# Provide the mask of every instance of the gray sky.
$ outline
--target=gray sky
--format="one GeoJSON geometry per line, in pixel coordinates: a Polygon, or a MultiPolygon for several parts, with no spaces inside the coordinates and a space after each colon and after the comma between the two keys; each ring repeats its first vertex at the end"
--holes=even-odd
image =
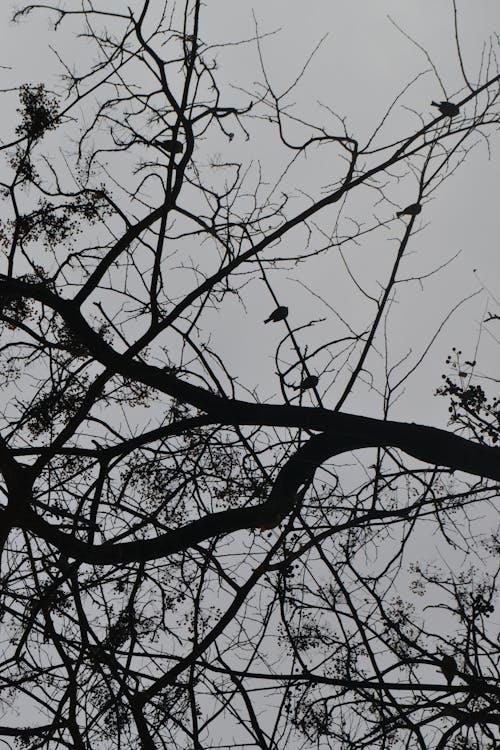
{"type": "MultiPolygon", "coordinates": [[[[319,102],[345,118],[349,133],[363,144],[385,114],[390,103],[417,74],[427,71],[401,98],[381,132],[379,144],[419,127],[417,112],[427,120],[432,116],[431,99],[445,97],[425,55],[392,24],[388,16],[429,53],[450,98],[464,87],[454,37],[452,3],[427,0],[404,3],[386,0],[375,3],[322,0],[307,4],[280,0],[247,4],[213,0],[204,12],[201,36],[206,43],[218,44],[252,37],[256,20],[261,34],[280,30],[261,43],[266,72],[276,92],[284,91],[297,76],[311,50],[326,36],[299,85],[284,101],[293,105],[290,111],[333,132],[339,126],[319,102]]],[[[495,312],[495,294],[497,298],[499,215],[498,209],[497,148],[493,137],[491,155],[480,140],[473,154],[429,199],[417,224],[425,229],[413,239],[400,275],[409,277],[426,274],[459,252],[453,264],[423,283],[413,282],[400,290],[388,324],[392,364],[411,350],[408,364],[414,364],[448,313],[460,300],[483,287],[483,291],[459,309],[436,340],[428,358],[412,377],[394,415],[440,425],[446,417],[446,402],[432,397],[444,368],[444,359],[454,344],[472,356],[486,310],[495,312]]],[[[250,291],[246,296],[247,315],[238,304],[228,302],[215,321],[211,339],[226,349],[232,372],[249,388],[259,383],[263,397],[278,394],[272,356],[279,332],[274,326],[261,327],[260,320],[274,302],[264,294],[250,291]]],[[[53,34],[45,14],[34,14],[16,27],[7,22],[13,3],[1,6],[1,64],[12,68],[1,72],[4,88],[17,83],[43,81],[57,89],[58,64],[49,45],[57,46],[68,65],[89,62],[91,51],[85,39],[78,43],[66,33],[53,34]]],[[[278,272],[280,300],[290,306],[292,322],[328,317],[309,334],[311,346],[336,334],[335,317],[300,286],[305,282],[355,325],[369,322],[372,308],[355,291],[335,250],[305,271],[278,272]]],[[[383,284],[404,226],[396,220],[358,244],[345,246],[345,261],[365,291],[376,296],[383,284]]],[[[487,0],[478,4],[459,3],[463,61],[469,78],[476,81],[484,43],[499,25],[499,3],[487,0]]],[[[333,179],[341,177],[344,165],[335,149],[330,148],[326,159],[324,150],[314,149],[298,161],[288,184],[319,198],[319,187],[328,183],[330,162],[333,179]]],[[[262,77],[255,43],[240,47],[223,47],[215,51],[222,80],[251,92],[262,77]]],[[[243,155],[260,163],[264,177],[272,185],[280,171],[276,155],[276,132],[262,127],[247,144],[241,136],[225,147],[224,156],[243,155]]],[[[361,190],[353,194],[343,212],[346,234],[350,218],[365,224],[390,218],[396,209],[361,190]]],[[[346,402],[346,410],[379,414],[381,399],[368,389],[360,389],[346,402]]],[[[491,371],[495,353],[494,325],[482,331],[478,355],[480,370],[491,371]]],[[[414,200],[417,182],[411,175],[386,191],[390,199],[400,208],[414,200]]],[[[337,212],[327,209],[316,218],[326,233],[331,230],[337,212]]],[[[347,379],[347,366],[329,390],[332,399],[347,379]]],[[[11,94],[4,122],[9,123],[17,102],[11,94]]],[[[241,102],[251,99],[241,92],[233,94],[241,102]]],[[[290,138],[299,137],[299,132],[290,126],[290,138]]]]}
{"type": "MultiPolygon", "coordinates": [[[[321,39],[327,35],[300,83],[284,103],[291,106],[290,113],[321,125],[333,134],[339,123],[326,107],[345,119],[348,132],[363,144],[382,120],[391,102],[418,74],[427,71],[398,101],[379,136],[378,144],[413,133],[420,125],[419,114],[428,122],[433,115],[430,100],[445,98],[427,57],[390,22],[389,16],[428,52],[451,99],[464,87],[454,40],[452,3],[433,0],[398,1],[316,0],[307,4],[293,0],[256,1],[250,4],[224,0],[208,0],[201,35],[208,45],[249,38],[255,33],[252,7],[261,34],[282,29],[261,43],[266,72],[277,93],[287,89],[300,72],[307,57],[321,39]]],[[[498,313],[500,211],[498,203],[498,143],[492,135],[490,153],[482,139],[457,172],[424,202],[424,209],[415,226],[422,230],[412,239],[399,277],[414,278],[428,274],[459,252],[457,259],[438,274],[400,286],[387,323],[387,336],[390,341],[388,367],[408,355],[401,373],[413,367],[454,305],[477,290],[481,292],[459,308],[437,338],[429,354],[410,379],[391,416],[445,427],[448,401],[433,396],[452,346],[463,348],[465,357],[478,359],[478,370],[494,376],[498,357],[499,325],[480,326],[487,312],[498,313]]],[[[414,175],[400,173],[401,179],[387,187],[388,202],[369,189],[356,190],[342,209],[339,232],[349,234],[356,221],[367,227],[382,220],[388,223],[358,243],[345,244],[342,258],[336,248],[309,264],[271,274],[280,303],[290,306],[290,322],[297,325],[324,318],[299,339],[310,348],[347,333],[332,308],[359,331],[373,318],[374,306],[358,291],[357,284],[376,298],[384,284],[406,224],[394,218],[397,209],[414,201],[418,184],[414,175]],[[327,303],[305,290],[304,284],[327,303]]],[[[229,295],[221,310],[208,314],[204,332],[214,349],[226,357],[230,371],[246,389],[257,388],[261,399],[281,401],[273,357],[276,344],[284,331],[278,326],[261,324],[275,303],[263,287],[253,283],[244,293],[245,308],[229,295]]],[[[69,65],[82,66],[94,52],[83,39],[78,43],[63,31],[54,36],[44,15],[38,13],[16,27],[8,24],[10,1],[0,6],[0,64],[1,88],[44,81],[56,90],[59,67],[49,45],[57,46],[69,65]]],[[[336,147],[310,149],[305,157],[300,158],[279,189],[289,191],[297,208],[309,204],[306,193],[318,199],[321,188],[341,176],[345,165],[336,147]]],[[[269,193],[284,163],[275,146],[277,135],[266,123],[257,123],[248,143],[239,132],[230,144],[223,140],[200,144],[200,158],[207,160],[224,148],[224,157],[259,161],[269,193]]],[[[476,81],[484,43],[500,24],[498,0],[475,3],[459,2],[463,60],[471,81],[476,81]]],[[[214,49],[222,79],[227,84],[225,104],[250,101],[258,80],[262,80],[256,45],[214,49]]],[[[374,373],[374,381],[358,387],[346,403],[345,410],[380,417],[384,369],[383,327],[367,367],[374,373]]],[[[325,379],[330,385],[324,404],[331,407],[349,377],[349,364],[338,357],[325,379]]],[[[15,126],[16,97],[6,94],[11,110],[6,105],[2,137],[8,139],[15,126]]],[[[329,235],[337,219],[338,208],[327,208],[315,220],[319,230],[329,235]]],[[[282,244],[289,248],[302,243],[305,235],[296,231],[282,244]]],[[[303,139],[307,132],[290,123],[290,138],[303,139]]],[[[311,362],[312,371],[320,372],[326,361],[323,356],[311,362]]]]}

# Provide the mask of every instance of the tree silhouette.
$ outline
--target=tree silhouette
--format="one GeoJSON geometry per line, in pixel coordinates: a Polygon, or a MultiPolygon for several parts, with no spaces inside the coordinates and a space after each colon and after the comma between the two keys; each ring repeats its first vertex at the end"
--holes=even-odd
{"type": "MultiPolygon", "coordinates": [[[[421,348],[410,362],[380,363],[394,304],[409,289],[405,262],[426,219],[426,201],[465,160],[479,133],[486,140],[498,127],[498,76],[492,47],[479,82],[453,96],[454,118],[420,114],[417,126],[388,137],[383,125],[398,111],[396,98],[364,146],[330,108],[331,129],[309,122],[274,88],[266,69],[263,33],[254,34],[263,76],[252,92],[220,82],[216,46],[204,41],[203,22],[210,9],[193,0],[178,8],[142,0],[129,7],[102,1],[74,6],[24,5],[15,18],[49,12],[60,35],[81,34],[94,53],[64,67],[65,95],[37,82],[20,85],[15,132],[3,141],[0,302],[3,407],[0,439],[2,568],[1,573],[3,739],[29,748],[300,748],[493,748],[499,718],[495,635],[490,623],[495,585],[492,506],[500,479],[499,406],[470,362],[454,349],[438,394],[450,400],[450,424],[441,429],[392,417],[396,397],[429,350],[421,348]],[[379,244],[390,230],[392,259],[363,261],[371,286],[358,280],[349,248],[379,244]],[[272,182],[254,159],[253,144],[270,142],[284,160],[272,182]],[[347,201],[370,190],[380,217],[357,223],[346,210],[347,201]],[[306,157],[314,161],[314,196],[294,188],[306,157]],[[261,325],[280,300],[289,302],[293,315],[279,315],[280,326],[261,325]],[[253,334],[262,359],[238,370],[238,353],[254,346],[253,334]],[[377,393],[378,418],[362,399],[377,393]],[[345,279],[330,295],[327,288],[347,268],[345,279]],[[329,314],[325,325],[311,310],[329,314]]],[[[424,284],[427,263],[411,277],[424,284]]],[[[306,67],[294,79],[293,92],[306,74],[306,67]]]]}

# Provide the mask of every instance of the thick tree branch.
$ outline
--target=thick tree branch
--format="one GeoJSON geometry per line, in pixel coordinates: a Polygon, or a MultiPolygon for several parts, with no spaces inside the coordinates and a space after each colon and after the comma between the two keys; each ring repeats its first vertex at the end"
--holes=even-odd
{"type": "MultiPolygon", "coordinates": [[[[348,451],[376,446],[397,447],[419,460],[500,479],[499,449],[479,445],[440,430],[419,425],[380,421],[361,417],[332,413],[331,418],[338,423],[338,430],[314,436],[293,455],[279,472],[268,499],[265,503],[248,508],[231,509],[207,515],[154,539],[112,544],[90,545],[60,531],[33,513],[22,514],[21,525],[55,546],[64,554],[79,561],[100,565],[142,561],[162,558],[192,547],[209,539],[245,529],[278,525],[294,507],[300,487],[311,478],[317,468],[326,460],[348,451]]],[[[326,410],[309,410],[322,412],[326,410]]]]}

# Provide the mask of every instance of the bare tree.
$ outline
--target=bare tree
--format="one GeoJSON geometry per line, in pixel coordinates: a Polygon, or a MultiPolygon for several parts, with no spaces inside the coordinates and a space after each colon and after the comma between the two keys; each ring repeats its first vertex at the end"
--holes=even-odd
{"type": "MultiPolygon", "coordinates": [[[[31,748],[311,748],[493,748],[498,721],[497,644],[490,625],[495,581],[492,507],[500,479],[499,406],[478,379],[476,363],[453,351],[440,393],[450,399],[451,422],[446,430],[390,418],[396,399],[430,349],[424,346],[393,364],[387,354],[390,321],[411,283],[405,260],[425,224],[426,202],[465,160],[478,137],[487,141],[498,126],[498,76],[493,45],[484,58],[480,80],[450,97],[431,92],[428,102],[412,102],[417,126],[387,138],[400,98],[395,99],[364,145],[325,101],[331,129],[308,122],[271,81],[260,29],[245,43],[258,47],[262,81],[250,91],[220,83],[216,47],[204,40],[202,3],[188,0],[183,8],[144,1],[127,4],[95,1],[23,6],[16,18],[48,11],[64,39],[79,32],[92,50],[88,69],[63,60],[65,95],[35,81],[20,86],[16,133],[3,146],[0,311],[3,403],[0,452],[3,497],[1,590],[3,738],[31,748]],[[365,264],[374,283],[365,286],[353,265],[350,247],[389,244],[393,259],[365,264]],[[245,319],[258,333],[264,365],[239,373],[232,347],[245,347],[245,319]],[[254,159],[252,144],[270,143],[278,164],[275,177],[254,159]],[[356,195],[373,197],[363,222],[353,218],[348,207],[356,195]],[[326,294],[321,280],[343,273],[344,298],[326,294]],[[363,388],[378,394],[379,418],[364,416],[363,388]],[[313,186],[295,180],[305,156],[315,164],[313,186]],[[426,559],[423,544],[431,536],[439,546],[439,563],[426,559]],[[396,202],[402,184],[414,187],[407,203],[396,202]],[[274,372],[257,384],[268,362],[274,345],[274,372]],[[308,311],[322,307],[325,324],[308,311]],[[295,305],[287,280],[295,275],[295,305]]],[[[423,285],[427,264],[410,275],[423,285]]]]}

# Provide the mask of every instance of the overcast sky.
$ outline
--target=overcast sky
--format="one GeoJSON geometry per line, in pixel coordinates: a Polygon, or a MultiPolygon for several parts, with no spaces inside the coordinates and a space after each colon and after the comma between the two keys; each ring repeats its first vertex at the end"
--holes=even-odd
{"type": "MultiPolygon", "coordinates": [[[[428,70],[399,101],[385,127],[381,141],[410,133],[420,125],[416,112],[428,121],[432,115],[431,99],[445,96],[425,54],[401,34],[390,18],[429,53],[450,99],[465,88],[455,46],[452,2],[381,0],[376,2],[323,0],[307,3],[285,0],[235,3],[229,0],[212,0],[202,15],[201,38],[205,43],[222,44],[254,36],[256,23],[261,34],[277,31],[261,43],[267,75],[278,93],[295,79],[313,48],[324,39],[305,76],[285,103],[294,105],[292,112],[333,131],[334,120],[318,102],[345,118],[350,134],[363,143],[379,123],[391,102],[413,78],[428,70]]],[[[491,136],[491,154],[480,140],[464,165],[432,195],[416,225],[425,229],[413,239],[400,275],[411,276],[429,272],[459,252],[452,265],[422,284],[415,282],[401,290],[387,330],[392,343],[392,364],[411,350],[408,366],[416,361],[452,308],[463,298],[480,289],[483,291],[461,307],[434,343],[429,357],[407,384],[406,391],[393,413],[400,418],[443,425],[447,408],[445,400],[433,398],[448,353],[454,344],[473,357],[486,311],[497,312],[494,298],[498,298],[500,215],[498,208],[498,145],[491,136]]],[[[23,82],[45,82],[57,90],[60,68],[50,46],[58,47],[67,63],[78,68],[94,54],[86,41],[77,42],[63,31],[54,35],[46,15],[38,12],[14,27],[7,21],[16,3],[4,2],[0,9],[1,29],[0,62],[4,88],[23,82]]],[[[260,325],[263,316],[274,303],[260,291],[247,293],[246,314],[229,301],[215,323],[211,339],[226,350],[231,372],[250,388],[260,382],[262,397],[280,399],[272,357],[280,332],[277,327],[260,325]]],[[[371,318],[344,273],[339,258],[330,256],[317,263],[306,275],[282,272],[277,288],[281,302],[291,307],[290,321],[297,323],[326,316],[328,321],[315,327],[310,346],[335,335],[334,317],[300,287],[303,281],[355,321],[358,305],[362,321],[371,318]]],[[[346,249],[346,259],[357,280],[372,294],[378,295],[404,227],[397,219],[385,229],[346,249]]],[[[500,9],[497,0],[482,0],[478,3],[458,2],[463,59],[467,74],[473,82],[477,79],[483,48],[500,24],[500,9]]],[[[242,102],[262,76],[255,44],[214,50],[222,80],[241,89],[227,94],[242,102]]],[[[265,178],[272,185],[280,171],[275,156],[276,135],[270,128],[246,143],[237,136],[223,156],[242,154],[260,161],[265,178]]],[[[301,159],[294,173],[294,186],[317,197],[328,176],[324,150],[301,159]]],[[[360,193],[355,193],[344,214],[365,224],[392,217],[394,209],[360,193]]],[[[494,323],[481,332],[478,369],[492,374],[497,356],[494,323]]],[[[347,411],[380,414],[380,399],[368,390],[359,391],[345,403],[347,411]]],[[[417,179],[409,178],[387,191],[391,200],[400,207],[414,201],[417,179]]],[[[4,120],[5,139],[12,131],[16,98],[8,94],[4,120]]],[[[326,230],[333,222],[326,210],[317,219],[326,230]]],[[[332,156],[332,175],[339,178],[338,163],[332,156]]],[[[348,367],[338,383],[338,391],[347,377],[348,367]]]]}
{"type": "MultiPolygon", "coordinates": [[[[456,98],[465,89],[454,38],[452,2],[441,0],[258,0],[250,3],[232,0],[206,0],[200,35],[206,44],[221,45],[255,36],[255,22],[261,35],[277,32],[261,41],[267,76],[277,93],[287,89],[300,72],[310,52],[323,40],[302,80],[286,101],[294,115],[316,122],[332,132],[338,124],[326,107],[345,119],[349,134],[364,144],[381,121],[393,99],[418,75],[428,71],[401,97],[384,127],[380,143],[409,135],[420,126],[419,114],[428,122],[435,114],[430,106],[431,99],[456,98]],[[443,91],[424,52],[403,35],[394,22],[427,51],[445,87],[443,91]]],[[[400,288],[388,321],[389,367],[406,356],[405,370],[415,365],[449,313],[465,297],[480,292],[459,308],[434,341],[430,353],[407,383],[391,415],[395,418],[445,427],[448,401],[433,397],[452,346],[463,348],[465,358],[478,358],[478,371],[494,377],[498,370],[499,323],[481,324],[488,312],[498,314],[500,217],[498,173],[498,133],[489,130],[491,152],[482,139],[458,171],[424,202],[424,210],[414,226],[420,230],[411,241],[399,278],[423,276],[459,254],[447,268],[422,282],[414,281],[400,288]]],[[[418,180],[410,175],[386,189],[388,201],[379,202],[369,190],[355,191],[343,211],[343,231],[358,222],[365,226],[385,220],[388,224],[358,243],[346,246],[343,260],[335,249],[308,265],[282,270],[271,276],[281,304],[289,305],[292,325],[324,319],[299,340],[311,348],[347,333],[332,311],[333,307],[361,331],[373,317],[374,309],[357,291],[343,263],[366,292],[378,297],[394,258],[406,223],[395,218],[395,210],[415,201],[418,180]]],[[[243,397],[256,388],[260,398],[281,403],[273,356],[283,328],[261,323],[275,304],[266,289],[255,284],[244,291],[245,308],[228,295],[222,309],[208,314],[205,332],[212,347],[226,358],[231,373],[244,387],[237,394],[243,397]]],[[[60,50],[66,63],[79,72],[95,53],[86,40],[77,41],[63,30],[55,35],[45,14],[35,14],[14,27],[8,20],[17,3],[4,0],[0,6],[0,88],[45,82],[50,89],[61,90],[57,76],[62,70],[50,46],[60,50]]],[[[499,0],[458,0],[463,60],[469,80],[476,83],[484,46],[500,26],[499,0]]],[[[256,44],[213,48],[224,90],[224,105],[248,103],[262,78],[256,44]]],[[[206,159],[224,148],[224,157],[259,161],[270,191],[282,168],[274,129],[261,125],[248,143],[239,132],[231,142],[200,143],[200,159],[206,159]]],[[[322,187],[343,174],[338,149],[312,149],[298,161],[286,184],[300,202],[305,193],[319,199],[322,187]]],[[[368,366],[375,373],[374,387],[358,387],[344,405],[346,411],[380,417],[382,403],[376,389],[383,386],[383,335],[368,366]]],[[[333,406],[348,378],[350,362],[344,362],[338,375],[341,359],[333,364],[324,406],[333,406]]],[[[13,136],[17,98],[6,92],[0,136],[5,142],[13,136]]],[[[338,208],[330,208],[315,217],[320,230],[332,231],[338,208]]],[[[284,244],[301,243],[303,236],[295,232],[284,244]]],[[[110,0],[109,7],[125,8],[125,0],[110,0]]],[[[324,361],[320,358],[310,369],[319,373],[324,361]]],[[[290,126],[290,136],[299,138],[299,131],[290,126]]]]}

